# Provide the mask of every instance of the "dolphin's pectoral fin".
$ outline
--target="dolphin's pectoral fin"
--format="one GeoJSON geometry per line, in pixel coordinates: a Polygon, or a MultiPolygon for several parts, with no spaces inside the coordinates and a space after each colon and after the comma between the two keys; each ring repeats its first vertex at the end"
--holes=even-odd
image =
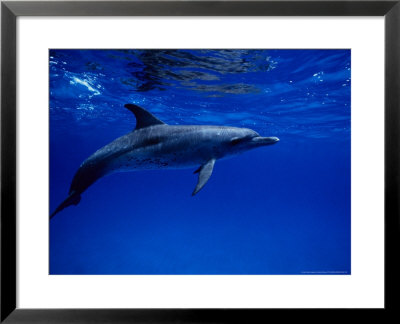
{"type": "Polygon", "coordinates": [[[202,165],[199,169],[195,171],[195,173],[199,173],[198,182],[196,187],[192,194],[192,196],[193,196],[198,193],[207,182],[209,179],[212,173],[215,162],[215,159],[210,159],[206,164],[202,165]]]}
{"type": "Polygon", "coordinates": [[[124,107],[131,111],[135,116],[136,118],[136,128],[134,129],[138,129],[155,125],[166,124],[160,120],[145,109],[133,104],[125,104],[125,106],[124,107]]]}

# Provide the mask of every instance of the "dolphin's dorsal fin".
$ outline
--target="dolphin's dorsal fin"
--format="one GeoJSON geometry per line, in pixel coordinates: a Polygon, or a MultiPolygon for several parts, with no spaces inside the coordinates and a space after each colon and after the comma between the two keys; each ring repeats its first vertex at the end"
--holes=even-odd
{"type": "Polygon", "coordinates": [[[192,194],[192,196],[193,196],[198,193],[207,182],[209,179],[212,173],[215,162],[215,159],[212,159],[195,171],[195,173],[199,173],[198,182],[196,187],[192,194]]]}
{"type": "Polygon", "coordinates": [[[136,128],[134,129],[138,129],[147,127],[155,125],[166,124],[160,120],[153,115],[145,109],[133,104],[125,104],[125,108],[129,110],[135,115],[136,119],[136,128]]]}

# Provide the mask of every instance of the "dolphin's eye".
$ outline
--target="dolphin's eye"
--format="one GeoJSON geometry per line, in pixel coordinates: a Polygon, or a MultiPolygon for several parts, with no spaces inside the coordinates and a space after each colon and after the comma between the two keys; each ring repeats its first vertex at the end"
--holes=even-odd
{"type": "Polygon", "coordinates": [[[241,138],[235,137],[237,138],[233,138],[231,141],[231,144],[234,145],[236,145],[242,142],[245,138],[241,138]]]}

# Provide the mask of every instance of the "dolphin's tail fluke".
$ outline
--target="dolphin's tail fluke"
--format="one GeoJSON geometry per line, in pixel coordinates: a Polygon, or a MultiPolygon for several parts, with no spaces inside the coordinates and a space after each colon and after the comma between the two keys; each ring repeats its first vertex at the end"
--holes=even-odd
{"type": "Polygon", "coordinates": [[[76,205],[80,202],[81,198],[80,194],[73,191],[68,197],[68,198],[63,201],[50,216],[50,220],[52,218],[59,212],[65,208],[71,205],[76,205]]]}

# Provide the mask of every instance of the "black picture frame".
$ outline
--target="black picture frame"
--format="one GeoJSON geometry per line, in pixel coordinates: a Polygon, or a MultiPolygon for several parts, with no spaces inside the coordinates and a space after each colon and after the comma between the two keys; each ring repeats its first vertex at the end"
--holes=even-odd
{"type": "Polygon", "coordinates": [[[343,318],[338,312],[345,309],[174,309],[22,309],[16,308],[16,179],[16,53],[16,19],[20,16],[384,16],[385,22],[385,192],[385,304],[384,309],[346,309],[348,315],[352,313],[381,321],[387,316],[393,316],[400,306],[398,295],[399,285],[398,261],[400,254],[399,181],[400,143],[399,139],[400,121],[400,0],[390,1],[334,1],[330,0],[298,1],[293,0],[287,1],[266,0],[252,1],[181,1],[1,1],[1,243],[1,305],[0,321],[7,323],[133,323],[153,322],[158,323],[240,322],[249,323],[267,320],[272,316],[289,311],[296,314],[298,320],[315,318],[324,321],[327,314],[333,320],[343,318]]]}

